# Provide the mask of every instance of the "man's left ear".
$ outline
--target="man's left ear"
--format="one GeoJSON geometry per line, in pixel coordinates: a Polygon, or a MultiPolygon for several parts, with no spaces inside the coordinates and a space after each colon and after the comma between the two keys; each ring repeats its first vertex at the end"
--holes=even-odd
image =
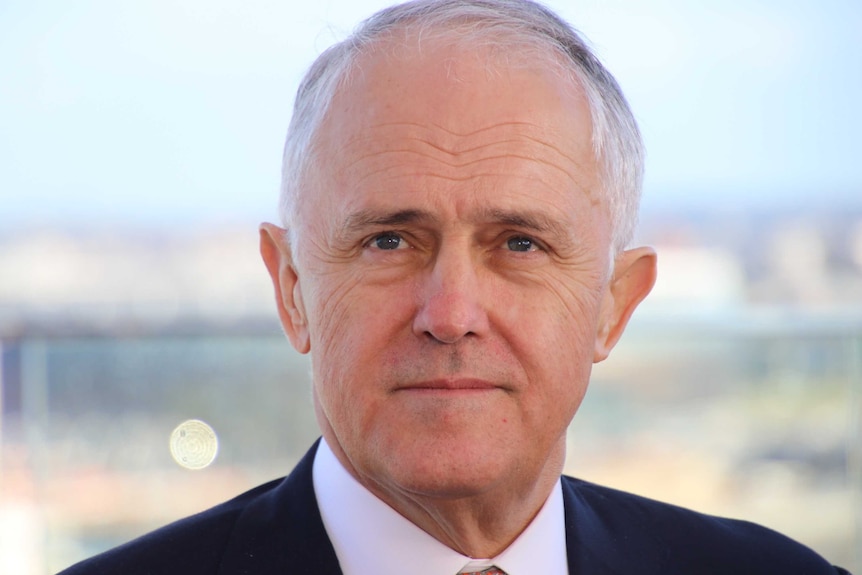
{"type": "Polygon", "coordinates": [[[642,247],[625,251],[616,258],[613,276],[603,298],[595,344],[593,361],[597,363],[606,359],[621,336],[633,312],[640,302],[649,294],[656,280],[657,266],[657,257],[653,248],[642,247]]]}

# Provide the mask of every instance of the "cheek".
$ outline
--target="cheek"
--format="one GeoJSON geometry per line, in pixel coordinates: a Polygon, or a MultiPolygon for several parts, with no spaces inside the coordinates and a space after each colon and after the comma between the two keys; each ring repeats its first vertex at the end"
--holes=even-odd
{"type": "Polygon", "coordinates": [[[310,329],[312,340],[312,351],[328,355],[335,349],[345,356],[338,359],[345,359],[362,354],[379,354],[381,346],[385,346],[394,333],[409,329],[411,322],[412,298],[410,293],[398,285],[369,285],[363,281],[362,273],[350,273],[337,280],[331,276],[321,283],[328,288],[316,291],[310,319],[310,329]]]}
{"type": "Polygon", "coordinates": [[[496,293],[494,301],[499,302],[508,300],[508,305],[497,307],[503,324],[508,326],[514,336],[526,339],[525,345],[535,342],[536,353],[576,353],[587,348],[591,357],[602,301],[602,278],[595,274],[579,274],[568,277],[548,274],[543,277],[533,279],[533,289],[520,289],[508,296],[496,293]]]}
{"type": "Polygon", "coordinates": [[[327,289],[318,289],[313,291],[308,303],[309,311],[309,330],[311,341],[311,351],[314,356],[329,356],[335,350],[353,339],[344,331],[354,324],[353,316],[359,308],[351,304],[351,293],[355,282],[327,285],[327,289]]]}
{"type": "Polygon", "coordinates": [[[345,273],[343,277],[325,276],[320,289],[313,292],[309,315],[309,327],[311,338],[311,354],[314,384],[317,388],[324,410],[329,418],[343,419],[360,417],[362,413],[371,410],[379,389],[375,384],[384,381],[385,355],[404,331],[410,329],[409,298],[379,286],[369,286],[363,283],[359,274],[345,273]]]}
{"type": "Polygon", "coordinates": [[[512,351],[527,374],[534,400],[535,417],[548,417],[552,411],[560,418],[569,418],[577,408],[586,390],[591,372],[594,343],[601,301],[600,280],[588,282],[575,280],[557,281],[547,278],[541,289],[531,293],[525,292],[509,305],[499,307],[500,325],[505,325],[512,351]]]}
{"type": "Polygon", "coordinates": [[[332,403],[327,399],[341,386],[344,379],[343,372],[348,372],[353,369],[354,348],[361,334],[353,333],[352,329],[359,325],[356,315],[362,313],[362,304],[354,302],[357,280],[349,277],[339,278],[340,281],[326,281],[335,279],[330,276],[311,288],[306,297],[314,384],[318,387],[321,399],[325,405],[332,403]]]}

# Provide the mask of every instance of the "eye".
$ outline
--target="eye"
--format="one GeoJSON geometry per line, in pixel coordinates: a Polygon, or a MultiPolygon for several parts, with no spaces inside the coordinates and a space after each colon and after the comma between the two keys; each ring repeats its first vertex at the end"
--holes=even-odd
{"type": "Polygon", "coordinates": [[[509,238],[506,243],[508,249],[512,251],[523,252],[535,251],[539,248],[531,238],[522,236],[514,236],[516,237],[509,238]]]}
{"type": "Polygon", "coordinates": [[[373,237],[369,243],[369,245],[381,250],[396,250],[400,248],[402,249],[408,247],[408,245],[400,235],[392,232],[386,232],[373,237]]]}

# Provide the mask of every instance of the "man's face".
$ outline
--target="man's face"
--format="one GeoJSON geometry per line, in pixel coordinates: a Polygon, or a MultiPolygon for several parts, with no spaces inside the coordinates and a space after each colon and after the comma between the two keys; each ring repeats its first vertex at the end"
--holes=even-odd
{"type": "Polygon", "coordinates": [[[607,288],[611,230],[599,190],[588,106],[576,85],[540,69],[489,67],[484,55],[424,43],[423,50],[398,57],[364,56],[347,88],[337,95],[319,135],[319,171],[302,200],[293,259],[281,269],[282,317],[295,345],[303,352],[311,348],[315,399],[323,434],[347,468],[364,484],[389,501],[400,496],[463,497],[500,487],[522,488],[540,477],[557,477],[562,467],[566,428],[583,398],[593,361],[604,356],[595,343],[607,332],[615,304],[607,288]]]}

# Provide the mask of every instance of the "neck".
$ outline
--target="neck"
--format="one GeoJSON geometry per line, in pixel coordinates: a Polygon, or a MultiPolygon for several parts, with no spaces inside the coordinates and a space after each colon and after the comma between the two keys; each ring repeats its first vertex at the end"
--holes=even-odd
{"type": "Polygon", "coordinates": [[[473,493],[461,491],[454,493],[417,493],[395,485],[386,485],[364,477],[356,471],[338,445],[328,440],[333,452],[348,472],[372,493],[414,524],[442,543],[464,555],[475,558],[492,558],[504,551],[526,528],[540,511],[559,478],[564,463],[565,445],[563,440],[554,450],[539,473],[529,483],[505,481],[473,493]]]}

